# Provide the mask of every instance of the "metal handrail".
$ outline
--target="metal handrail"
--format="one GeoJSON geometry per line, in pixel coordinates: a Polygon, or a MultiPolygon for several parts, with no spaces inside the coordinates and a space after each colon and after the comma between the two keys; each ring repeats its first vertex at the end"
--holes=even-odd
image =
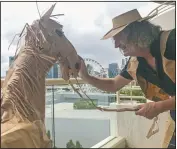
{"type": "Polygon", "coordinates": [[[175,2],[174,1],[168,0],[166,1],[155,8],[146,16],[148,16],[152,15],[153,16],[154,14],[154,17],[164,12],[165,11],[174,7],[175,9],[175,4],[174,6],[175,2]]]}
{"type": "MultiPolygon", "coordinates": [[[[64,80],[65,79],[59,78],[55,79],[46,79],[46,84],[45,82],[46,86],[59,85],[69,85],[69,82],[64,80]]],[[[73,78],[70,79],[70,80],[72,84],[78,84],[76,83],[83,84],[87,84],[85,81],[80,78],[77,79],[77,81],[73,78]]],[[[138,90],[141,88],[138,86],[132,86],[132,88],[136,89],[134,90],[138,90]]],[[[5,79],[1,79],[1,87],[3,84],[5,79]]],[[[130,85],[127,85],[123,88],[126,89],[127,88],[128,90],[129,86],[130,85]]]]}
{"type": "MultiPolygon", "coordinates": [[[[131,101],[136,98],[137,99],[147,99],[143,96],[137,96],[121,95],[120,92],[122,90],[130,90],[132,92],[134,90],[140,90],[142,89],[138,86],[136,86],[128,85],[124,87],[118,91],[117,91],[115,95],[117,95],[117,103],[120,103],[121,98],[130,98],[131,100],[131,101]]],[[[59,78],[57,79],[46,79],[46,86],[61,85],[69,85],[68,81],[63,80],[65,79],[59,78]]],[[[73,78],[70,79],[70,80],[72,84],[78,84],[76,83],[83,84],[88,84],[85,81],[80,78],[77,79],[77,81],[73,78]]],[[[4,79],[1,79],[1,88],[4,82],[4,79]]]]}
{"type": "MultiPolygon", "coordinates": [[[[59,78],[55,79],[46,79],[46,84],[45,82],[46,86],[59,85],[68,85],[69,83],[70,82],[63,80],[65,79],[59,78]]],[[[70,79],[70,80],[72,84],[77,84],[78,83],[80,84],[84,84],[87,83],[80,78],[76,79],[78,80],[78,82],[73,78],[70,79]]],[[[1,88],[4,82],[4,79],[1,79],[1,88]]]]}

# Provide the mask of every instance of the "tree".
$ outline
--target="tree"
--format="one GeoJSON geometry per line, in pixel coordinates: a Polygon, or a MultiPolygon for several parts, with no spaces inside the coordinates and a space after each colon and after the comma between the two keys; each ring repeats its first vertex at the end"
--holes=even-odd
{"type": "MultiPolygon", "coordinates": [[[[142,90],[133,90],[132,92],[132,96],[144,96],[144,94],[142,90]]],[[[126,89],[122,89],[121,91],[120,89],[120,94],[122,94],[126,95],[131,96],[131,90],[126,89]]],[[[146,103],[147,102],[146,99],[138,99],[134,98],[136,99],[132,99],[139,102],[140,103],[146,103]]],[[[122,100],[124,100],[123,98],[122,100]]],[[[125,100],[127,100],[126,98],[125,100]]]]}
{"type": "MultiPolygon", "coordinates": [[[[88,101],[83,100],[85,99],[80,99],[82,100],[76,101],[73,105],[74,109],[96,109],[96,108],[92,103],[92,102],[87,99],[86,100],[88,101]]],[[[97,105],[96,101],[94,100],[96,99],[92,100],[95,105],[97,105]]]]}
{"type": "Polygon", "coordinates": [[[76,145],[74,144],[72,140],[68,140],[70,141],[66,144],[66,148],[83,148],[79,141],[76,141],[76,145]]]}
{"type": "Polygon", "coordinates": [[[72,140],[68,140],[70,141],[66,144],[66,148],[75,148],[75,145],[72,140]]]}
{"type": "Polygon", "coordinates": [[[50,140],[51,137],[50,130],[47,131],[47,136],[48,136],[50,140]]]}
{"type": "MultiPolygon", "coordinates": [[[[47,132],[47,135],[51,141],[51,134],[49,129],[47,132]]],[[[54,146],[54,148],[60,148],[58,147],[54,146]]],[[[52,143],[53,143],[53,142],[52,141],[52,143]]],[[[52,144],[52,146],[53,146],[53,145],[52,144]]]]}
{"type": "Polygon", "coordinates": [[[79,148],[83,148],[79,141],[76,141],[76,146],[74,147],[79,148]]]}

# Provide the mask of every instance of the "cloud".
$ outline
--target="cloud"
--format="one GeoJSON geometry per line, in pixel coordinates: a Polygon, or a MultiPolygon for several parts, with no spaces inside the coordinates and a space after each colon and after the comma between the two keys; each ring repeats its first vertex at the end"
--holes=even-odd
{"type": "MultiPolygon", "coordinates": [[[[54,10],[53,14],[64,13],[64,16],[59,16],[58,20],[64,27],[64,32],[67,38],[72,42],[80,56],[94,59],[95,60],[105,67],[108,67],[108,64],[112,62],[117,62],[121,65],[121,60],[123,57],[118,50],[114,48],[114,45],[111,40],[100,40],[105,33],[111,29],[112,25],[112,18],[126,11],[143,6],[147,5],[147,3],[141,2],[87,2],[58,2],[54,10]]],[[[2,41],[1,50],[2,48],[1,59],[1,77],[8,68],[8,57],[15,54],[15,48],[16,40],[13,44],[10,51],[7,51],[8,46],[13,38],[15,34],[20,33],[24,27],[25,23],[31,24],[34,20],[40,18],[36,7],[36,2],[2,2],[1,5],[1,13],[2,41]]],[[[55,2],[38,2],[38,6],[41,14],[42,14],[55,2]]]]}
{"type": "Polygon", "coordinates": [[[152,3],[148,2],[147,5],[145,5],[141,7],[138,9],[141,14],[142,18],[143,17],[147,16],[150,12],[158,6],[161,4],[156,3],[152,3]]]}
{"type": "Polygon", "coordinates": [[[108,63],[112,62],[116,62],[115,61],[120,63],[123,57],[118,50],[119,49],[115,49],[113,44],[111,40],[100,40],[100,36],[101,37],[104,35],[101,33],[97,32],[96,36],[95,34],[88,33],[83,35],[78,36],[80,37],[75,38],[71,36],[70,35],[70,39],[72,39],[72,42],[78,53],[81,57],[85,58],[89,58],[93,59],[97,61],[102,65],[105,67],[108,67],[108,63]],[[89,56],[91,57],[88,57],[89,56]]]}
{"type": "Polygon", "coordinates": [[[132,10],[133,9],[137,9],[145,5],[147,5],[148,2],[137,2],[139,1],[133,2],[128,2],[124,1],[126,2],[113,2],[107,3],[107,8],[106,6],[107,10],[107,15],[112,18],[116,17],[116,16],[128,11],[132,10]]]}

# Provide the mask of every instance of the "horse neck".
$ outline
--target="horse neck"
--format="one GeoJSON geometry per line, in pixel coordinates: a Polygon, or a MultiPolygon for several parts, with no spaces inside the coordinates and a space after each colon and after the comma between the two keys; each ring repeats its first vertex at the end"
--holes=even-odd
{"type": "Polygon", "coordinates": [[[10,106],[10,108],[15,107],[14,111],[15,111],[21,114],[26,117],[31,121],[35,120],[40,119],[44,120],[45,116],[45,77],[47,72],[52,65],[52,63],[50,63],[43,59],[37,58],[37,55],[30,54],[27,52],[22,52],[17,58],[14,63],[14,67],[12,67],[5,80],[5,84],[3,86],[3,102],[2,106],[7,107],[4,105],[10,105],[6,103],[13,103],[13,106],[10,106]]]}

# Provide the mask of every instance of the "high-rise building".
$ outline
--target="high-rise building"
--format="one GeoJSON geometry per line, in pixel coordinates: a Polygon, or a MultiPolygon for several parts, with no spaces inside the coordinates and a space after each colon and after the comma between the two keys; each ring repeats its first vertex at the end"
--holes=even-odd
{"type": "Polygon", "coordinates": [[[108,74],[109,78],[113,78],[118,75],[119,72],[118,63],[111,63],[110,65],[109,63],[108,74]]]}
{"type": "Polygon", "coordinates": [[[10,56],[9,59],[9,67],[10,67],[12,63],[13,65],[14,57],[15,56],[10,56]]]}
{"type": "Polygon", "coordinates": [[[52,67],[47,74],[46,78],[53,78],[53,67],[52,67]]]}
{"type": "Polygon", "coordinates": [[[58,78],[58,64],[54,64],[53,69],[53,78],[58,78]]]}
{"type": "Polygon", "coordinates": [[[125,59],[122,59],[121,70],[125,67],[126,61],[125,59]]]}
{"type": "Polygon", "coordinates": [[[58,78],[62,78],[61,70],[60,69],[60,65],[58,65],[58,78]]]}
{"type": "Polygon", "coordinates": [[[127,64],[128,61],[128,58],[126,56],[125,60],[127,64]]]}
{"type": "Polygon", "coordinates": [[[125,59],[122,59],[121,70],[124,68],[127,63],[129,58],[126,57],[125,59]]]}
{"type": "Polygon", "coordinates": [[[58,64],[55,63],[47,74],[47,78],[58,78],[58,64]]]}

